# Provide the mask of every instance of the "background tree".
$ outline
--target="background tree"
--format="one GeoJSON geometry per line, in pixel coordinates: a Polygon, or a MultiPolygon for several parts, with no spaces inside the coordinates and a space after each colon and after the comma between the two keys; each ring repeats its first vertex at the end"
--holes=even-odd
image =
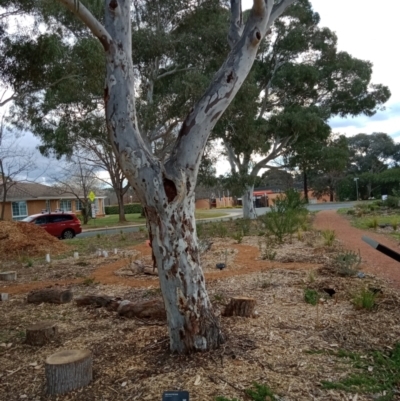
{"type": "Polygon", "coordinates": [[[388,135],[384,133],[375,133],[371,134],[358,134],[348,139],[350,151],[350,164],[349,173],[358,177],[363,175],[366,182],[367,194],[367,198],[372,197],[374,188],[373,185],[374,175],[381,173],[400,160],[400,145],[394,143],[393,139],[388,135]]]}
{"type": "Polygon", "coordinates": [[[321,150],[326,144],[331,131],[330,128],[323,118],[321,118],[318,114],[314,114],[314,118],[311,120],[306,119],[310,124],[314,123],[309,129],[306,125],[303,132],[298,137],[298,139],[291,144],[290,148],[285,150],[284,158],[286,166],[292,169],[293,172],[299,172],[302,177],[304,198],[307,203],[309,199],[309,174],[315,167],[321,157],[321,150]],[[313,136],[308,135],[311,128],[312,130],[313,136]]]}
{"type": "Polygon", "coordinates": [[[324,195],[329,195],[330,202],[334,201],[338,186],[341,181],[345,176],[349,163],[349,151],[347,139],[344,135],[338,136],[331,135],[323,146],[316,150],[316,156],[318,157],[311,173],[311,184],[314,196],[320,197],[324,195]]]}
{"type": "Polygon", "coordinates": [[[88,164],[81,157],[72,157],[63,169],[63,174],[51,178],[56,182],[56,187],[59,188],[62,193],[71,194],[80,204],[81,213],[83,220],[83,224],[87,224],[91,216],[91,202],[89,198],[89,195],[91,191],[95,192],[99,190],[99,181],[97,174],[96,167],[88,164]]]}
{"type": "Polygon", "coordinates": [[[2,119],[0,122],[0,199],[1,205],[0,216],[0,220],[4,220],[5,206],[7,196],[11,188],[19,182],[28,180],[33,181],[38,177],[32,177],[30,174],[35,167],[34,154],[20,146],[13,133],[8,131],[5,127],[2,119]]]}
{"type": "Polygon", "coordinates": [[[243,193],[245,217],[255,217],[255,212],[251,196],[255,177],[276,158],[282,156],[301,135],[314,138],[317,133],[315,129],[334,115],[346,116],[361,114],[372,115],[380,105],[391,96],[387,87],[371,84],[372,65],[368,62],[356,59],[344,52],[338,52],[336,35],[328,29],[319,27],[320,16],[312,10],[311,3],[307,0],[301,0],[292,5],[275,24],[271,33],[262,45],[250,76],[217,127],[216,134],[223,139],[226,147],[226,154],[232,166],[232,173],[240,175],[244,184],[243,193]],[[308,132],[306,123],[310,115],[313,122],[308,132]],[[285,130],[276,129],[284,124],[290,129],[285,130]],[[321,122],[317,124],[315,118],[320,118],[321,122]]]}
{"type": "Polygon", "coordinates": [[[278,189],[284,191],[294,187],[293,186],[295,182],[295,177],[289,172],[285,170],[275,168],[267,171],[263,174],[259,183],[260,186],[265,187],[271,189],[278,189]]]}
{"type": "MultiPolygon", "coordinates": [[[[55,6],[56,18],[46,9],[33,9],[32,13],[39,15],[42,24],[53,18],[44,33],[30,32],[25,35],[8,35],[3,47],[6,62],[2,70],[2,79],[17,94],[14,99],[13,120],[20,127],[32,130],[42,141],[41,152],[46,155],[59,157],[73,154],[78,146],[84,149],[87,144],[103,156],[96,159],[108,171],[112,185],[121,203],[123,188],[120,184],[123,180],[117,178],[120,172],[115,169],[116,165],[109,160],[109,141],[104,129],[104,58],[101,46],[92,35],[69,16],[55,6]],[[38,54],[46,54],[38,68],[38,54]],[[73,39],[65,42],[65,35],[73,39]],[[40,69],[45,70],[45,74],[40,74],[40,69]]],[[[197,98],[202,94],[229,50],[225,37],[227,32],[226,21],[230,13],[215,0],[202,2],[201,7],[196,7],[189,1],[142,1],[134,2],[132,25],[132,37],[133,67],[137,83],[136,105],[139,128],[146,144],[156,156],[162,159],[167,157],[178,134],[180,125],[197,98]]],[[[101,14],[94,4],[96,16],[101,19],[101,14]]]]}

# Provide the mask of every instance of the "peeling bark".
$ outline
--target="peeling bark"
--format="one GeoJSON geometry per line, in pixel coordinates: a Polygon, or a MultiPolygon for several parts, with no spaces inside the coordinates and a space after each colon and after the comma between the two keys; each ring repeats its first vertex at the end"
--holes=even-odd
{"type": "Polygon", "coordinates": [[[157,211],[146,208],[152,247],[163,292],[165,307],[169,324],[170,346],[172,351],[180,352],[201,351],[217,348],[224,340],[220,327],[219,319],[214,316],[213,309],[206,290],[204,275],[200,265],[200,259],[194,214],[195,204],[194,194],[184,198],[182,202],[169,204],[162,215],[157,211]]]}

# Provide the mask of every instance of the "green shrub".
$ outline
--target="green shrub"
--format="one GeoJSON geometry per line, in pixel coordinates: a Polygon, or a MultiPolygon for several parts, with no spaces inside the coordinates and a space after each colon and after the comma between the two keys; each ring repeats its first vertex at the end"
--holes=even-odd
{"type": "Polygon", "coordinates": [[[304,299],[306,303],[310,304],[315,306],[317,304],[320,297],[318,292],[316,290],[307,288],[305,289],[304,290],[304,299]]]}
{"type": "MultiPolygon", "coordinates": [[[[132,203],[134,204],[128,204],[124,205],[124,208],[125,214],[142,213],[142,205],[137,203],[132,203]]],[[[117,205],[113,206],[105,206],[105,213],[106,215],[110,215],[119,214],[119,207],[120,206],[117,205]]]]}
{"type": "Polygon", "coordinates": [[[336,234],[334,230],[332,230],[326,229],[328,230],[323,230],[321,233],[324,239],[324,245],[328,246],[332,246],[336,237],[336,234]]]}
{"type": "Polygon", "coordinates": [[[371,220],[367,221],[367,224],[366,222],[368,228],[370,228],[377,229],[378,225],[379,225],[377,217],[373,217],[371,220]]]}
{"type": "Polygon", "coordinates": [[[378,210],[381,207],[374,203],[370,203],[372,204],[368,204],[369,210],[374,211],[378,210]]]}
{"type": "Polygon", "coordinates": [[[357,272],[359,266],[361,262],[361,256],[355,252],[350,250],[351,251],[345,251],[340,253],[336,256],[334,260],[334,264],[338,274],[342,276],[354,276],[357,272]]]}
{"type": "Polygon", "coordinates": [[[284,212],[280,212],[276,210],[272,210],[268,213],[260,217],[261,221],[264,223],[267,230],[270,234],[274,235],[278,242],[282,243],[286,236],[290,236],[297,232],[299,228],[301,228],[304,223],[304,220],[308,217],[304,213],[297,210],[289,209],[284,212]]]}
{"type": "Polygon", "coordinates": [[[354,304],[356,308],[363,309],[371,310],[375,306],[375,302],[376,294],[372,292],[367,289],[363,288],[359,293],[355,294],[354,298],[353,299],[353,304],[354,304]]]}
{"type": "Polygon", "coordinates": [[[399,206],[400,197],[396,196],[389,195],[385,201],[383,201],[383,205],[387,207],[395,209],[400,207],[399,206]]]}
{"type": "Polygon", "coordinates": [[[290,189],[285,191],[283,196],[279,195],[275,199],[273,208],[277,208],[277,211],[283,212],[290,209],[290,210],[307,211],[305,200],[301,198],[301,194],[294,189],[290,189]]]}
{"type": "Polygon", "coordinates": [[[271,400],[275,400],[276,398],[272,390],[266,385],[259,384],[255,382],[253,383],[253,387],[252,389],[248,389],[247,388],[246,393],[250,398],[251,400],[256,401],[264,401],[269,399],[271,400]]]}
{"type": "Polygon", "coordinates": [[[239,229],[243,234],[245,236],[249,235],[251,227],[251,219],[245,218],[241,218],[243,219],[237,219],[235,223],[239,228],[239,229]]]}
{"type": "Polygon", "coordinates": [[[269,233],[274,235],[278,242],[282,242],[287,235],[291,236],[301,228],[306,225],[308,213],[305,203],[301,196],[297,191],[291,189],[285,192],[285,195],[279,196],[275,199],[274,204],[271,208],[271,212],[267,213],[259,218],[269,233]]]}
{"type": "Polygon", "coordinates": [[[394,219],[391,221],[391,225],[394,231],[396,231],[398,227],[398,220],[394,219]]]}
{"type": "Polygon", "coordinates": [[[244,236],[243,231],[240,230],[232,234],[232,238],[237,241],[238,244],[242,243],[244,236]]]}
{"type": "Polygon", "coordinates": [[[210,236],[213,237],[219,237],[223,238],[227,236],[228,234],[228,230],[225,224],[221,222],[213,222],[211,223],[210,232],[210,236]]]}

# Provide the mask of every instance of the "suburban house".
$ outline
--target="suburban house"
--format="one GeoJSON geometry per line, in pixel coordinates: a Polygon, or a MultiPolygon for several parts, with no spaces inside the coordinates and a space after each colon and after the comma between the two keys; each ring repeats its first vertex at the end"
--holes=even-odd
{"type": "MultiPolygon", "coordinates": [[[[54,211],[58,210],[80,214],[82,209],[82,204],[73,194],[64,192],[60,189],[37,183],[26,183],[18,182],[11,186],[7,192],[6,200],[4,205],[5,209],[4,220],[21,220],[30,215],[54,211]]],[[[104,196],[96,196],[94,201],[96,217],[102,217],[105,215],[104,206],[104,196]]],[[[2,202],[1,186],[0,188],[0,206],[2,202]]]]}
{"type": "MultiPolygon", "coordinates": [[[[217,196],[215,195],[216,191],[212,192],[211,188],[208,193],[206,189],[201,188],[198,194],[196,189],[196,209],[207,209],[216,208],[233,207],[237,205],[242,206],[242,197],[235,198],[226,194],[225,191],[219,192],[217,196]]],[[[265,207],[272,206],[276,198],[283,195],[283,190],[275,188],[255,188],[253,192],[253,196],[255,207],[265,207]]],[[[312,197],[312,188],[309,191],[309,200],[310,204],[317,203],[329,202],[329,195],[324,195],[319,198],[312,197]]],[[[303,197],[305,193],[300,189],[299,191],[303,197]]]]}

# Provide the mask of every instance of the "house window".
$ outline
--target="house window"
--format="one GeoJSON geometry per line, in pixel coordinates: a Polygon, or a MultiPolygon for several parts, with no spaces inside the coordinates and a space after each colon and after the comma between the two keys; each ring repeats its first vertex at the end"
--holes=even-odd
{"type": "Polygon", "coordinates": [[[75,200],[75,210],[78,211],[82,211],[84,208],[83,203],[79,200],[75,200]]]}
{"type": "Polygon", "coordinates": [[[46,200],[46,211],[50,213],[51,211],[51,204],[50,200],[46,200]]]}
{"type": "Polygon", "coordinates": [[[71,205],[71,200],[61,200],[60,203],[60,209],[64,212],[70,212],[72,210],[71,205]]]}
{"type": "Polygon", "coordinates": [[[27,207],[27,205],[25,201],[21,201],[19,202],[12,202],[12,212],[13,220],[21,220],[28,216],[27,207]]]}

